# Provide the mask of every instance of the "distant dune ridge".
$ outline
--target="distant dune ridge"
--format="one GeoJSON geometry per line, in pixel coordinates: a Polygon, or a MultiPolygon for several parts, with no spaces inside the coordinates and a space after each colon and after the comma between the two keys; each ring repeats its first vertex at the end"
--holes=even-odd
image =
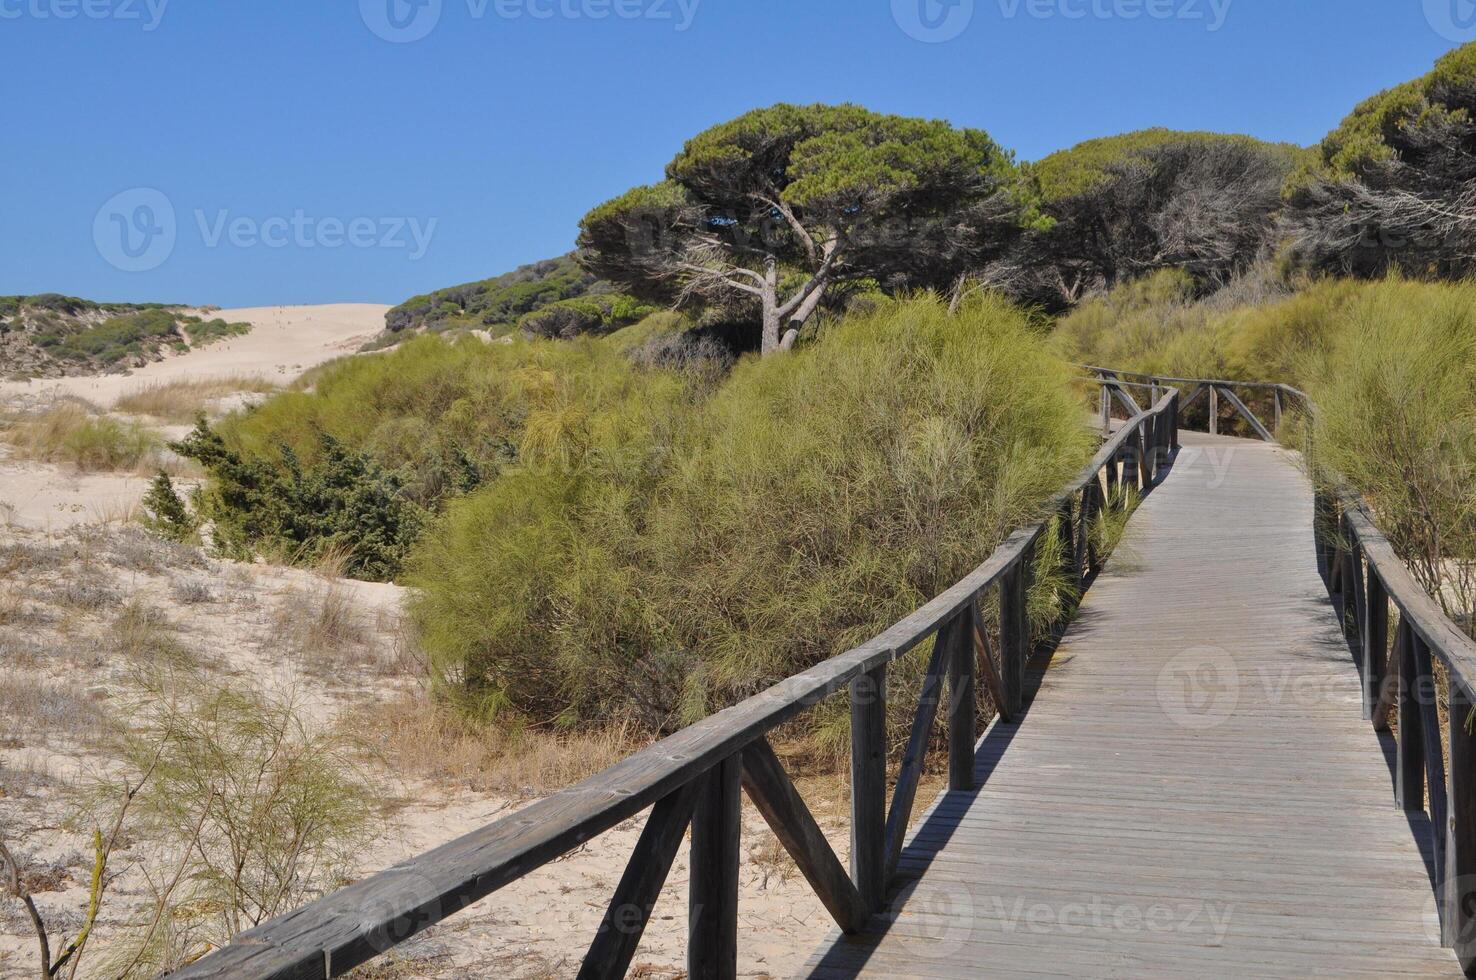
{"type": "Polygon", "coordinates": [[[203,380],[234,376],[258,377],[284,385],[308,369],[357,350],[382,330],[387,305],[346,303],[340,304],[246,308],[215,311],[211,318],[252,324],[252,331],[139,366],[129,373],[0,382],[0,399],[8,401],[66,395],[81,397],[104,408],[112,408],[120,398],[152,385],[183,380],[203,380]]]}

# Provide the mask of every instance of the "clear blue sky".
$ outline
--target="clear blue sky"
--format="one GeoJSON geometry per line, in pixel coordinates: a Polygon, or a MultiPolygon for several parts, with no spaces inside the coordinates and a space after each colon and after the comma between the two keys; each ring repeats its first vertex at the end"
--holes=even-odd
{"type": "Polygon", "coordinates": [[[845,101],[982,128],[1027,160],[1090,137],[1152,126],[1235,131],[1306,144],[1317,140],[1365,95],[1426,71],[1437,56],[1476,34],[1462,19],[1471,0],[974,0],[949,9],[933,1],[845,0],[416,0],[213,0],[0,0],[0,294],[55,291],[101,299],[182,301],[226,305],[351,301],[395,302],[422,290],[483,277],[569,249],[582,213],[625,188],[655,179],[686,136],[745,110],[778,102],[845,101]],[[163,228],[156,195],[111,197],[136,188],[159,190],[177,218],[173,247],[148,253],[163,228]],[[944,43],[919,42],[924,16],[959,35],[944,43]],[[431,28],[420,41],[386,41],[374,31],[401,38],[431,28]],[[126,232],[138,259],[118,252],[126,232]],[[417,258],[413,226],[429,244],[417,258]]]}

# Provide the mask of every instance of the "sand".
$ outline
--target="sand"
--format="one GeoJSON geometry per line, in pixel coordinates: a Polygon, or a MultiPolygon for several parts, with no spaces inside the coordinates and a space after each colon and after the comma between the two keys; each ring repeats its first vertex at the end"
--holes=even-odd
{"type": "Polygon", "coordinates": [[[387,306],[376,304],[330,304],[324,305],[229,309],[206,314],[230,322],[249,322],[254,326],[250,333],[153,362],[126,375],[114,374],[0,383],[0,401],[35,400],[57,395],[69,395],[83,398],[107,410],[123,396],[150,385],[179,380],[201,380],[246,375],[286,384],[311,367],[353,352],[383,329],[387,306]]]}
{"type": "MultiPolygon", "coordinates": [[[[354,352],[383,329],[386,306],[375,304],[335,304],[232,309],[206,314],[233,322],[251,322],[251,333],[170,357],[127,373],[0,383],[0,409],[35,409],[61,396],[80,397],[104,410],[111,410],[119,399],[142,388],[169,382],[254,376],[285,385],[310,368],[354,352]]],[[[148,478],[130,473],[79,473],[68,467],[8,458],[0,445],[0,527],[8,525],[31,530],[56,531],[83,524],[123,520],[133,515],[148,486],[148,478]]],[[[188,427],[158,426],[165,438],[178,438],[188,427]]],[[[219,406],[229,408],[240,404],[241,398],[224,398],[219,406]]]]}

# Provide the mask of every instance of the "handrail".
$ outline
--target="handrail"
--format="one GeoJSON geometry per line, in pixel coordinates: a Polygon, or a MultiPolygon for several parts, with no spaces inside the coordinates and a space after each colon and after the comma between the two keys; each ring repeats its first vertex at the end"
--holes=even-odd
{"type": "MultiPolygon", "coordinates": [[[[1329,486],[1314,486],[1314,543],[1318,565],[1345,635],[1358,654],[1365,718],[1395,741],[1395,796],[1408,813],[1427,813],[1438,913],[1444,945],[1453,948],[1467,975],[1476,976],[1476,725],[1476,642],[1449,618],[1436,600],[1416,580],[1378,526],[1362,495],[1335,472],[1329,486]],[[1445,718],[1441,718],[1439,680],[1432,664],[1437,660],[1444,669],[1445,718]],[[1399,613],[1391,644],[1391,610],[1399,613]]],[[[1276,405],[1275,429],[1280,430],[1284,399],[1298,401],[1309,416],[1316,419],[1316,403],[1300,389],[1277,383],[1173,378],[1089,366],[1105,393],[1132,384],[1122,377],[1148,379],[1150,386],[1173,383],[1195,386],[1193,394],[1179,402],[1181,412],[1203,391],[1225,394],[1251,427],[1267,438],[1270,431],[1233,392],[1235,388],[1271,391],[1276,405]]],[[[1218,411],[1211,407],[1210,430],[1216,430],[1218,411]]]]}
{"type": "Polygon", "coordinates": [[[1087,467],[1043,508],[1045,517],[1017,529],[979,566],[950,588],[872,639],[651,745],[598,774],[517,812],[234,937],[231,943],[171,976],[179,978],[326,978],[344,973],[643,811],[653,809],[581,969],[580,977],[623,977],[684,835],[690,826],[692,855],[688,973],[694,979],[734,976],[740,785],[753,801],[843,931],[856,933],[882,906],[902,848],[931,733],[947,687],[950,787],[972,789],[979,672],[1002,721],[1021,717],[1025,670],[1032,651],[1025,606],[1039,541],[1049,530],[1062,535],[1064,566],[1078,585],[1085,585],[1103,561],[1092,540],[1091,523],[1101,510],[1127,506],[1119,486],[1147,493],[1178,444],[1178,390],[1170,389],[1110,435],[1087,467]],[[852,722],[852,852],[849,873],[827,843],[766,739],[768,732],[845,687],[850,691],[852,722]],[[886,667],[935,634],[934,647],[889,806],[886,796],[886,667]],[[980,608],[991,590],[999,602],[997,640],[980,608]]]}

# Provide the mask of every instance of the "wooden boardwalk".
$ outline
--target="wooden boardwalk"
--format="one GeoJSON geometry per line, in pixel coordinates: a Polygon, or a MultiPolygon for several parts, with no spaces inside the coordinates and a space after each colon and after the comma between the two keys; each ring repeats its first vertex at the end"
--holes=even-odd
{"type": "Polygon", "coordinates": [[[1161,485],[1146,499],[1055,653],[1031,675],[1038,692],[1020,725],[996,723],[978,743],[975,791],[946,793],[920,821],[901,860],[897,893],[866,935],[834,939],[814,955],[804,974],[812,977],[1173,976],[1460,976],[1455,957],[1440,941],[1421,815],[1407,815],[1394,804],[1389,742],[1362,719],[1359,676],[1315,565],[1311,491],[1289,454],[1274,445],[1183,432],[1183,448],[1161,485]]]}

